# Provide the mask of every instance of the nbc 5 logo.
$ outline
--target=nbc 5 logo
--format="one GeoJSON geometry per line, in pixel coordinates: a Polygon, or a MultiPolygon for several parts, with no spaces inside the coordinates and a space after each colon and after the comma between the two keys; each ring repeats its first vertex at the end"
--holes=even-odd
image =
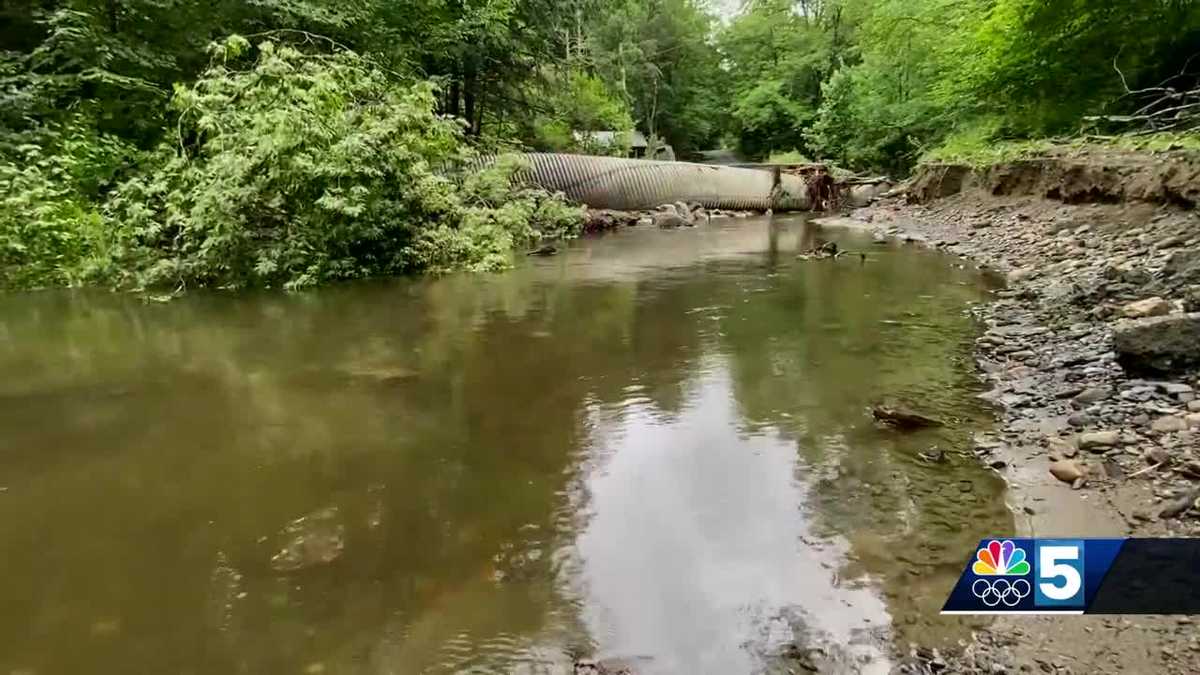
{"type": "Polygon", "coordinates": [[[1035,605],[1039,607],[1083,607],[1085,603],[1084,580],[1084,542],[1080,540],[1064,540],[1040,539],[1035,541],[1035,605]]]}

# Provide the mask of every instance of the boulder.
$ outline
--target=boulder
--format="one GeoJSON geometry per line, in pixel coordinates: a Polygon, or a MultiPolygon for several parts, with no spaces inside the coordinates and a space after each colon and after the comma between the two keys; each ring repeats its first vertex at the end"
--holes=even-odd
{"type": "Polygon", "coordinates": [[[1200,249],[1181,249],[1172,253],[1163,267],[1162,274],[1173,282],[1194,283],[1200,283],[1200,249]]]}
{"type": "Polygon", "coordinates": [[[663,211],[657,212],[653,217],[653,224],[658,227],[665,229],[670,229],[688,225],[687,221],[676,212],[672,210],[671,212],[663,211]]]}
{"type": "Polygon", "coordinates": [[[1200,312],[1195,313],[1179,314],[1121,321],[1114,327],[1113,340],[1119,363],[1128,371],[1136,372],[1167,373],[1200,364],[1200,312]]]}
{"type": "Polygon", "coordinates": [[[891,184],[886,182],[861,184],[850,187],[848,197],[849,204],[853,207],[863,207],[867,206],[876,200],[884,193],[891,189],[891,184]]]}
{"type": "Polygon", "coordinates": [[[1133,319],[1167,315],[1171,309],[1171,303],[1160,297],[1153,297],[1130,303],[1122,308],[1121,312],[1124,317],[1133,319]]]}
{"type": "Polygon", "coordinates": [[[695,217],[691,209],[688,204],[682,201],[680,201],[675,203],[674,207],[678,215],[684,220],[686,225],[691,225],[695,223],[695,217]]]}

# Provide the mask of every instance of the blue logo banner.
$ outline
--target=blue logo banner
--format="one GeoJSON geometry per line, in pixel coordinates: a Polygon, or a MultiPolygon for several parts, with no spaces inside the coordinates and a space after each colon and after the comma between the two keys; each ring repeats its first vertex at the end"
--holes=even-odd
{"type": "Polygon", "coordinates": [[[952,614],[1038,613],[1084,613],[1097,594],[1105,577],[1127,540],[1123,539],[1059,539],[993,538],[983,540],[971,555],[959,580],[951,592],[942,612],[952,614]]]}

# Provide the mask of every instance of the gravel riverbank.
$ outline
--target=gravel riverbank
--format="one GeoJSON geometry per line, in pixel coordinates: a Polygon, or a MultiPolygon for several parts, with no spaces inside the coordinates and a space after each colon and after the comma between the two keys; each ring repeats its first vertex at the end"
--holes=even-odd
{"type": "MultiPolygon", "coordinates": [[[[1200,213],[1180,206],[1145,202],[1068,204],[1038,195],[998,196],[983,190],[969,190],[920,206],[892,199],[854,212],[850,223],[902,241],[925,242],[1003,276],[1008,286],[977,311],[987,330],[977,341],[977,365],[1000,412],[997,431],[977,439],[975,454],[1007,479],[1021,536],[1193,536],[1200,532],[1200,426],[1200,339],[1192,339],[1200,323],[1200,213]]],[[[916,648],[899,666],[899,672],[1200,673],[1200,634],[1186,617],[1003,617],[973,643],[946,655],[916,648]]]]}

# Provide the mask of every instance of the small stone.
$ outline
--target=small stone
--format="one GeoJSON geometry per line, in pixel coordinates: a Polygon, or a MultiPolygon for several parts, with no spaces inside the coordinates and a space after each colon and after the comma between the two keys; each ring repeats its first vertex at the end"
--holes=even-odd
{"type": "Polygon", "coordinates": [[[649,217],[642,217],[636,220],[636,225],[639,226],[646,227],[650,226],[654,224],[653,218],[649,217]]]}
{"type": "Polygon", "coordinates": [[[1187,403],[1187,409],[1191,412],[1200,412],[1200,400],[1194,400],[1187,403]]]}
{"type": "Polygon", "coordinates": [[[1122,315],[1126,318],[1135,319],[1166,315],[1170,313],[1171,307],[1169,302],[1160,297],[1153,297],[1131,303],[1123,307],[1121,311],[1122,315]]]}
{"type": "Polygon", "coordinates": [[[1154,420],[1151,425],[1151,431],[1158,433],[1168,433],[1186,430],[1188,425],[1184,418],[1173,415],[1165,415],[1154,420]]]}
{"type": "Polygon", "coordinates": [[[1049,468],[1051,474],[1059,480],[1068,483],[1073,483],[1085,476],[1085,472],[1082,466],[1078,462],[1071,460],[1059,460],[1051,464],[1049,468]]]}
{"type": "Polygon", "coordinates": [[[1187,428],[1192,429],[1200,429],[1200,412],[1187,414],[1184,418],[1187,428]]]}
{"type": "Polygon", "coordinates": [[[1091,421],[1091,417],[1085,412],[1076,412],[1069,416],[1067,420],[1068,424],[1073,427],[1080,428],[1086,427],[1091,421]]]}
{"type": "Polygon", "coordinates": [[[1047,440],[1047,447],[1051,452],[1067,458],[1072,458],[1076,456],[1078,452],[1077,446],[1072,442],[1065,439],[1050,436],[1047,440]]]}
{"type": "Polygon", "coordinates": [[[1081,434],[1078,438],[1078,448],[1096,451],[1098,447],[1101,452],[1105,449],[1116,446],[1120,439],[1120,435],[1118,431],[1101,431],[1081,434]]]}
{"type": "Polygon", "coordinates": [[[1033,266],[1021,268],[1013,270],[1007,274],[1007,279],[1010,284],[1014,284],[1035,277],[1038,271],[1037,268],[1033,266]]]}

